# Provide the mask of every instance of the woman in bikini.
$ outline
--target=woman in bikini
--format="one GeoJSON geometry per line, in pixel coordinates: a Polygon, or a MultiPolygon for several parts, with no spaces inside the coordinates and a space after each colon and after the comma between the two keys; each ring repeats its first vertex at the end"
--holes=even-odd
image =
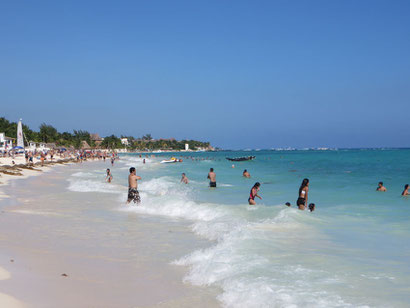
{"type": "Polygon", "coordinates": [[[302,183],[299,189],[299,196],[296,203],[297,203],[297,205],[300,210],[304,210],[306,207],[308,199],[309,181],[309,179],[305,178],[302,182],[302,183]]]}
{"type": "Polygon", "coordinates": [[[255,198],[255,197],[259,197],[257,198],[262,199],[258,194],[260,187],[260,183],[258,182],[256,182],[252,188],[250,192],[250,197],[249,195],[248,201],[250,205],[256,205],[255,198]]]}

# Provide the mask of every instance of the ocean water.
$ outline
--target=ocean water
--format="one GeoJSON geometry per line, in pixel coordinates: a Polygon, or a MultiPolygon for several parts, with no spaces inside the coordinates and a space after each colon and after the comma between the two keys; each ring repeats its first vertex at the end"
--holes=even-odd
{"type": "Polygon", "coordinates": [[[183,281],[187,284],[218,287],[221,291],[217,298],[222,307],[410,307],[410,197],[401,197],[404,184],[410,183],[410,149],[394,150],[267,151],[228,152],[173,154],[183,159],[183,163],[160,164],[160,160],[170,158],[172,154],[163,154],[148,158],[145,165],[137,154],[123,154],[111,169],[114,177],[112,185],[104,182],[104,170],[92,169],[72,174],[68,179],[68,190],[87,193],[91,192],[119,194],[113,207],[126,215],[159,216],[166,219],[189,222],[191,231],[200,238],[209,240],[209,246],[169,260],[170,266],[187,266],[189,270],[183,281]],[[138,206],[125,206],[128,168],[137,167],[137,174],[142,177],[139,186],[142,203],[138,206]],[[300,184],[304,177],[310,178],[309,202],[317,204],[314,212],[298,210],[295,205],[300,184]],[[247,205],[250,188],[256,181],[261,183],[262,200],[256,199],[257,206],[247,205]],[[218,188],[214,189],[208,187],[207,173],[212,166],[216,171],[218,188]],[[257,159],[247,162],[230,162],[224,157],[235,157],[255,155],[257,159]],[[384,182],[388,192],[375,192],[379,180],[384,182]],[[188,185],[180,183],[181,172],[186,173],[190,181],[188,185]],[[241,176],[245,168],[251,173],[250,180],[241,176]],[[286,207],[284,202],[291,202],[292,207],[286,207]]]}

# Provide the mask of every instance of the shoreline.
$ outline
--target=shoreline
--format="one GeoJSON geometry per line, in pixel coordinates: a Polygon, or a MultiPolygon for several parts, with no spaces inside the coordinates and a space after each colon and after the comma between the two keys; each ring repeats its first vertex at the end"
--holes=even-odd
{"type": "Polygon", "coordinates": [[[54,167],[45,165],[43,169],[48,174],[23,168],[23,176],[7,175],[8,181],[0,185],[0,189],[13,198],[0,199],[0,242],[3,248],[0,254],[0,266],[8,279],[0,282],[1,287],[0,306],[15,308],[24,307],[88,307],[92,306],[115,307],[153,306],[158,307],[219,307],[216,298],[218,292],[213,288],[198,287],[182,283],[188,268],[172,265],[171,261],[198,248],[208,246],[209,241],[198,239],[189,229],[189,222],[167,220],[162,217],[147,217],[125,212],[111,207],[115,206],[116,195],[92,193],[87,195],[66,190],[67,175],[99,168],[103,169],[104,163],[98,160],[87,160],[95,164],[70,164],[67,169],[58,164],[54,167]],[[98,205],[98,211],[109,211],[102,216],[94,217],[95,205],[98,205]],[[24,179],[24,185],[16,185],[14,179],[24,179]],[[54,199],[59,195],[68,197],[54,199]],[[130,240],[133,245],[126,244],[130,240]],[[118,242],[123,243],[118,247],[118,242]]]}
{"type": "MultiPolygon", "coordinates": [[[[11,198],[12,197],[4,192],[4,188],[7,188],[13,180],[18,180],[27,179],[34,176],[42,175],[44,171],[50,171],[52,166],[57,165],[69,164],[76,163],[76,159],[72,157],[68,158],[61,158],[54,161],[45,161],[42,167],[40,161],[32,164],[20,163],[12,165],[8,164],[0,164],[0,201],[11,198]]],[[[0,307],[17,308],[27,307],[23,302],[7,293],[0,292],[0,307]]],[[[10,280],[12,277],[11,273],[0,265],[0,281],[2,284],[6,280],[10,280]]],[[[10,258],[10,262],[14,262],[14,260],[10,258]]],[[[2,215],[5,211],[1,210],[2,215]]],[[[23,159],[23,157],[17,157],[23,159]]]]}

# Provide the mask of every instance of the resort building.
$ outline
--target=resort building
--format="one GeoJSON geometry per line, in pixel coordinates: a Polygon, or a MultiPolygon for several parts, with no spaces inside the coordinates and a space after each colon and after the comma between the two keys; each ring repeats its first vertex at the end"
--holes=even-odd
{"type": "Polygon", "coordinates": [[[101,137],[100,137],[98,133],[93,133],[95,134],[90,134],[90,138],[94,143],[96,148],[100,147],[102,142],[105,139],[101,137]]]}
{"type": "Polygon", "coordinates": [[[0,133],[0,150],[2,150],[2,151],[11,149],[13,146],[13,141],[14,143],[15,138],[6,137],[5,134],[6,133],[0,133]]]}
{"type": "Polygon", "coordinates": [[[30,141],[27,150],[32,151],[36,150],[37,148],[37,143],[33,141],[30,141]]]}
{"type": "Polygon", "coordinates": [[[128,138],[121,138],[121,144],[126,145],[124,146],[128,146],[129,145],[128,138]]]}

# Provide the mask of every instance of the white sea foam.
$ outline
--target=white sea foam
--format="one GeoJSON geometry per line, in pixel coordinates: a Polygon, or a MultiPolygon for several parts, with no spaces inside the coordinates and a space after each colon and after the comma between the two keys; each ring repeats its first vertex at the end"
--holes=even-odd
{"type": "Polygon", "coordinates": [[[94,176],[94,174],[90,172],[75,172],[77,173],[73,173],[72,176],[77,177],[90,177],[94,176]]]}
{"type": "Polygon", "coordinates": [[[192,187],[188,185],[181,185],[177,179],[169,177],[162,177],[142,182],[138,188],[143,202],[139,205],[118,208],[122,211],[186,219],[192,221],[191,229],[198,235],[214,242],[211,247],[197,250],[172,262],[176,265],[189,266],[189,272],[184,278],[184,282],[196,285],[217,285],[224,291],[217,297],[224,307],[348,307],[352,306],[335,292],[322,290],[322,286],[332,284],[339,285],[344,283],[342,279],[326,271],[314,270],[299,264],[286,262],[287,255],[298,250],[302,245],[309,245],[311,238],[320,238],[314,228],[305,223],[311,219],[308,213],[281,206],[269,207],[260,205],[251,209],[246,205],[230,205],[196,202],[192,197],[192,187]]]}
{"type": "Polygon", "coordinates": [[[107,183],[102,181],[90,180],[69,179],[70,185],[69,183],[68,189],[72,191],[79,192],[90,192],[113,193],[123,193],[126,188],[120,185],[116,185],[112,183],[107,183]]]}

